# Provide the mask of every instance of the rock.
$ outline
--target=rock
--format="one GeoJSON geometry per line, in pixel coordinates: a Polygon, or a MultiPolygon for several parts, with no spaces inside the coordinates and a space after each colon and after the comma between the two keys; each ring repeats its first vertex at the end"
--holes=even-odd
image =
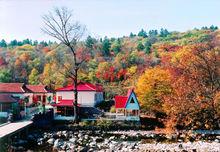
{"type": "Polygon", "coordinates": [[[24,151],[24,147],[22,146],[20,146],[16,149],[19,151],[24,151]]]}
{"type": "Polygon", "coordinates": [[[60,142],[59,144],[60,140],[61,139],[56,139],[54,142],[53,148],[54,147],[56,149],[60,146],[60,142]]]}
{"type": "Polygon", "coordinates": [[[60,137],[62,136],[62,132],[60,131],[59,131],[55,134],[60,137]]]}
{"type": "Polygon", "coordinates": [[[51,138],[47,140],[47,144],[48,143],[52,145],[54,144],[55,139],[53,138],[51,138]]]}
{"type": "Polygon", "coordinates": [[[119,142],[116,141],[111,141],[112,144],[115,145],[119,142]]]}
{"type": "Polygon", "coordinates": [[[131,143],[130,149],[135,149],[136,143],[131,143]]]}
{"type": "Polygon", "coordinates": [[[115,139],[115,136],[111,136],[109,139],[110,141],[115,139]]]}
{"type": "Polygon", "coordinates": [[[110,151],[114,151],[115,149],[115,145],[114,144],[110,144],[109,147],[110,151]]]}
{"type": "Polygon", "coordinates": [[[181,149],[183,149],[183,145],[181,144],[180,143],[178,147],[181,149]]]}
{"type": "Polygon", "coordinates": [[[94,141],[90,143],[89,146],[92,147],[96,147],[97,143],[94,141]]]}
{"type": "Polygon", "coordinates": [[[124,140],[128,137],[126,135],[122,135],[121,138],[123,140],[124,140]]]}
{"type": "Polygon", "coordinates": [[[83,137],[82,133],[79,133],[78,136],[78,138],[82,138],[83,137]]]}
{"type": "Polygon", "coordinates": [[[129,151],[130,150],[126,147],[122,147],[122,149],[120,150],[127,152],[125,151],[129,151]]]}
{"type": "Polygon", "coordinates": [[[99,142],[103,142],[105,140],[101,137],[98,137],[98,139],[97,137],[95,141],[99,143],[99,142]]]}
{"type": "Polygon", "coordinates": [[[60,146],[62,150],[65,150],[67,147],[67,143],[66,142],[62,142],[64,143],[60,145],[62,146],[60,146]]]}
{"type": "Polygon", "coordinates": [[[78,152],[79,151],[83,152],[84,150],[85,152],[86,148],[81,146],[78,146],[77,150],[78,148],[78,152]]]}
{"type": "Polygon", "coordinates": [[[70,142],[75,143],[76,142],[76,138],[73,138],[69,139],[70,142]]]}
{"type": "Polygon", "coordinates": [[[46,134],[45,133],[43,137],[44,139],[48,138],[48,135],[46,134]]]}
{"type": "Polygon", "coordinates": [[[37,143],[38,145],[42,145],[43,143],[44,138],[43,140],[43,138],[39,138],[38,140],[37,138],[37,143]]]}
{"type": "Polygon", "coordinates": [[[94,150],[95,149],[91,148],[87,151],[89,152],[93,152],[94,150]]]}
{"type": "Polygon", "coordinates": [[[89,135],[86,134],[84,137],[84,139],[88,140],[89,139],[89,135]]]}

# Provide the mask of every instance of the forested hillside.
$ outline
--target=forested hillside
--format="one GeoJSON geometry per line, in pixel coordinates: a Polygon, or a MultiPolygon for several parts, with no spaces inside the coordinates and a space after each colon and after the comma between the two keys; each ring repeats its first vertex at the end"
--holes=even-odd
{"type": "MultiPolygon", "coordinates": [[[[167,124],[183,126],[191,126],[203,128],[215,128],[215,121],[219,120],[220,90],[220,32],[216,26],[205,27],[184,32],[171,32],[165,29],[146,31],[142,29],[139,33],[117,38],[108,38],[98,39],[88,36],[86,40],[77,44],[77,52],[78,58],[86,59],[79,72],[79,80],[95,83],[100,83],[104,85],[108,98],[112,98],[116,94],[122,94],[126,92],[128,88],[134,87],[136,91],[142,107],[142,110],[156,114],[163,114],[168,115],[167,124]]],[[[71,71],[72,61],[70,53],[63,45],[55,42],[38,42],[27,39],[21,42],[14,40],[10,42],[0,41],[0,82],[22,82],[32,84],[43,84],[47,85],[52,89],[72,83],[71,78],[71,71]]]]}

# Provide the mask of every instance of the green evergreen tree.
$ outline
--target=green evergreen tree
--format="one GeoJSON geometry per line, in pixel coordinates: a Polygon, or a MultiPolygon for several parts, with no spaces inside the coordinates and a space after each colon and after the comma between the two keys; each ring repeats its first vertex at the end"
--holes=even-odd
{"type": "Polygon", "coordinates": [[[33,45],[32,44],[32,40],[26,39],[25,40],[24,39],[22,43],[24,44],[22,45],[27,44],[33,45]]]}
{"type": "Polygon", "coordinates": [[[160,37],[166,37],[170,34],[167,29],[165,29],[161,28],[160,33],[160,37]]]}
{"type": "Polygon", "coordinates": [[[148,33],[149,37],[154,37],[158,35],[158,31],[156,30],[150,30],[148,33]]]}
{"type": "Polygon", "coordinates": [[[145,52],[146,54],[150,54],[150,50],[152,45],[150,42],[151,41],[146,41],[144,44],[145,48],[145,52]]]}
{"type": "Polygon", "coordinates": [[[118,39],[114,41],[111,46],[111,50],[114,51],[115,54],[118,54],[121,50],[121,44],[120,39],[118,39]]]}
{"type": "Polygon", "coordinates": [[[131,32],[129,36],[131,38],[135,37],[136,35],[131,32]]]}
{"type": "Polygon", "coordinates": [[[38,45],[38,41],[36,39],[33,43],[34,46],[38,45]]]}
{"type": "Polygon", "coordinates": [[[7,47],[7,43],[6,42],[3,38],[0,42],[0,47],[7,47]]]}
{"type": "Polygon", "coordinates": [[[110,55],[110,48],[111,44],[108,38],[106,36],[102,42],[102,47],[103,55],[106,56],[110,55]]]}
{"type": "Polygon", "coordinates": [[[92,49],[94,44],[96,43],[96,39],[95,39],[90,36],[89,35],[85,41],[86,48],[87,47],[89,48],[92,49]]]}
{"type": "Polygon", "coordinates": [[[0,82],[4,82],[7,83],[12,81],[12,72],[8,69],[1,69],[0,72],[0,82]]]}
{"type": "Polygon", "coordinates": [[[140,51],[144,50],[144,44],[143,46],[142,42],[139,42],[136,48],[137,48],[138,51],[140,51]]]}
{"type": "Polygon", "coordinates": [[[18,45],[18,41],[15,39],[16,40],[12,40],[9,44],[9,46],[12,46],[13,47],[18,45]]]}
{"type": "Polygon", "coordinates": [[[211,25],[209,29],[212,31],[214,31],[218,29],[218,27],[213,25],[211,25]]]}
{"type": "Polygon", "coordinates": [[[145,30],[141,29],[141,30],[138,34],[139,38],[140,37],[146,38],[147,36],[147,32],[145,30]]]}

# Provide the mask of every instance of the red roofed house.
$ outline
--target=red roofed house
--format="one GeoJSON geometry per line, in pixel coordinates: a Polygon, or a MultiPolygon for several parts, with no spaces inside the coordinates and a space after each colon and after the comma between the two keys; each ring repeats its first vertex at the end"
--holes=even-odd
{"type": "Polygon", "coordinates": [[[135,120],[139,121],[140,119],[139,114],[140,116],[140,108],[138,100],[134,91],[132,90],[134,89],[129,89],[127,95],[128,96],[115,96],[115,105],[116,113],[119,115],[115,115],[119,118],[121,118],[127,120],[135,120]]]}
{"type": "MultiPolygon", "coordinates": [[[[84,82],[80,82],[77,87],[78,93],[78,105],[81,107],[95,107],[96,105],[104,100],[103,93],[103,89],[101,85],[95,85],[90,83],[84,82]]],[[[54,110],[55,113],[64,116],[73,116],[74,112],[73,113],[73,109],[74,91],[73,93],[74,86],[72,85],[70,85],[56,90],[56,96],[55,101],[56,99],[56,104],[52,105],[55,107],[54,110]]]]}
{"type": "MultiPolygon", "coordinates": [[[[26,85],[23,83],[0,83],[0,94],[7,94],[11,95],[20,99],[20,104],[24,104],[23,100],[28,100],[25,106],[27,107],[27,111],[25,112],[30,113],[34,110],[40,105],[46,104],[52,99],[53,93],[46,88],[46,86],[42,85],[26,85]]],[[[21,109],[21,111],[26,111],[23,109],[21,109]]]]}
{"type": "Polygon", "coordinates": [[[53,94],[50,90],[49,91],[45,85],[26,85],[26,87],[28,90],[28,92],[24,95],[29,96],[29,102],[34,103],[45,104],[49,104],[52,100],[53,94]]]}

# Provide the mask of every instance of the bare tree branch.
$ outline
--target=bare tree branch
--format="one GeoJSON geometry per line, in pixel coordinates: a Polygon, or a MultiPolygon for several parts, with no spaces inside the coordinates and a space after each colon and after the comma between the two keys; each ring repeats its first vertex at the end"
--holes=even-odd
{"type": "Polygon", "coordinates": [[[66,72],[62,73],[64,75],[69,77],[73,79],[74,85],[74,99],[73,103],[74,107],[74,113],[76,120],[77,123],[78,121],[78,106],[77,108],[78,102],[78,92],[77,88],[78,82],[78,71],[80,67],[80,66],[85,60],[78,61],[78,59],[76,51],[76,47],[77,43],[82,37],[85,33],[86,29],[85,26],[81,25],[79,22],[72,20],[72,12],[67,9],[68,8],[62,7],[64,8],[55,8],[53,12],[54,13],[49,12],[48,15],[44,15],[42,18],[45,25],[42,29],[43,32],[48,35],[55,38],[61,42],[63,44],[68,47],[72,54],[73,60],[73,67],[71,71],[66,65],[62,65],[64,66],[66,72]]]}

